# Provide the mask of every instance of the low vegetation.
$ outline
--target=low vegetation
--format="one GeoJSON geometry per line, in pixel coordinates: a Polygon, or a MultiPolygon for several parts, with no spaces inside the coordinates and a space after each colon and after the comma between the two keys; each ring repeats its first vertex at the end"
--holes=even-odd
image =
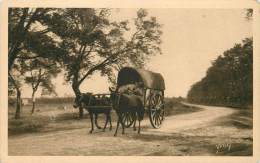
{"type": "Polygon", "coordinates": [[[243,129],[253,129],[253,110],[252,108],[250,109],[240,109],[238,110],[234,113],[228,116],[224,117],[220,120],[218,121],[220,125],[231,126],[235,126],[236,128],[243,129]]]}
{"type": "Polygon", "coordinates": [[[173,115],[189,113],[194,112],[200,111],[203,109],[201,108],[196,107],[192,106],[189,106],[182,103],[185,100],[181,98],[176,98],[172,97],[174,98],[165,98],[165,114],[166,116],[173,115]]]}
{"type": "MultiPolygon", "coordinates": [[[[78,113],[78,109],[74,109],[72,105],[73,98],[67,97],[69,98],[54,98],[50,99],[46,98],[38,99],[35,111],[35,114],[31,115],[31,104],[23,106],[23,111],[22,109],[23,115],[20,119],[15,119],[13,115],[15,114],[15,106],[9,106],[9,116],[8,126],[9,136],[25,133],[38,132],[45,132],[71,129],[84,128],[90,127],[90,123],[85,121],[86,117],[88,120],[89,116],[85,115],[83,120],[79,120],[78,113]],[[48,103],[48,105],[45,104],[48,103]]],[[[178,98],[165,98],[165,112],[166,116],[181,114],[191,113],[192,112],[199,111],[202,109],[195,107],[187,106],[181,103],[182,99],[178,98]]],[[[118,119],[114,111],[112,113],[112,121],[114,122],[118,119]]],[[[104,119],[101,115],[98,123],[104,123],[104,119]]],[[[148,116],[144,117],[148,119],[148,116]]]]}

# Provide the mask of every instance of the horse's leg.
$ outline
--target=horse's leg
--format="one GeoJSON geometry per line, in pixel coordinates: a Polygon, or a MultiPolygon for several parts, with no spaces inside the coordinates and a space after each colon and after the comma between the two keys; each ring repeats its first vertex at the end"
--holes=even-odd
{"type": "Polygon", "coordinates": [[[141,112],[139,112],[137,113],[139,125],[138,126],[138,134],[140,134],[140,123],[143,117],[142,118],[143,113],[141,112]]]}
{"type": "Polygon", "coordinates": [[[102,129],[101,128],[98,124],[97,122],[98,116],[97,112],[95,115],[95,124],[98,129],[102,129]]]}
{"type": "Polygon", "coordinates": [[[122,134],[125,134],[125,128],[122,118],[120,118],[120,122],[122,126],[122,134]]]}
{"type": "Polygon", "coordinates": [[[104,132],[105,130],[106,129],[109,117],[108,116],[110,115],[106,114],[105,113],[106,117],[106,120],[103,130],[104,132]]]}
{"type": "Polygon", "coordinates": [[[133,116],[134,120],[134,123],[133,130],[136,131],[136,121],[137,117],[135,112],[133,115],[135,116],[133,116]]]}
{"type": "Polygon", "coordinates": [[[118,130],[119,124],[121,117],[120,113],[119,115],[118,113],[118,118],[116,130],[114,136],[117,136],[117,132],[118,130]]]}
{"type": "Polygon", "coordinates": [[[89,112],[91,123],[91,130],[88,132],[92,133],[94,129],[93,115],[94,114],[89,112]]]}
{"type": "Polygon", "coordinates": [[[141,120],[139,118],[138,122],[139,120],[138,132],[139,135],[140,133],[140,124],[141,120]]]}
{"type": "Polygon", "coordinates": [[[109,116],[110,128],[110,132],[112,129],[112,122],[110,112],[108,116],[109,116]]]}

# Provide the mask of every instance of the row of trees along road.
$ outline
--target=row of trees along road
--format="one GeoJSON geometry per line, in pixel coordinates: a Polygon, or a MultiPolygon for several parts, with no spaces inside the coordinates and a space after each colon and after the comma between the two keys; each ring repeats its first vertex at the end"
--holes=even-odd
{"type": "Polygon", "coordinates": [[[189,91],[187,97],[190,102],[205,104],[216,105],[221,105],[237,107],[245,107],[252,106],[253,98],[253,38],[247,38],[242,41],[242,44],[237,44],[232,48],[226,51],[213,62],[211,67],[207,71],[206,76],[200,81],[194,84],[189,91]]]}
{"type": "MultiPolygon", "coordinates": [[[[114,21],[111,19],[113,11],[109,9],[81,9],[33,8],[10,8],[9,13],[8,32],[9,36],[8,49],[8,64],[9,90],[10,96],[13,92],[16,96],[16,111],[15,118],[20,118],[21,104],[22,85],[27,84],[31,85],[33,98],[39,87],[54,93],[55,88],[50,80],[62,71],[64,71],[66,82],[70,83],[76,97],[81,93],[80,86],[85,80],[98,71],[102,76],[106,76],[111,83],[115,81],[114,73],[125,65],[131,65],[142,68],[150,57],[161,53],[160,45],[161,43],[161,26],[157,21],[155,17],[149,17],[147,11],[143,9],[138,10],[135,19],[124,20],[120,21],[114,21]]],[[[83,109],[79,108],[79,117],[83,117],[83,109]]]]}

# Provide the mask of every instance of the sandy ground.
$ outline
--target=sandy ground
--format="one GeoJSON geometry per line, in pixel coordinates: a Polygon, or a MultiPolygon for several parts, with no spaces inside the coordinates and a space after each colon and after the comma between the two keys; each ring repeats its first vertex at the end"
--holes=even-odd
{"type": "Polygon", "coordinates": [[[224,125],[220,122],[226,117],[236,112],[236,110],[231,108],[194,105],[204,109],[201,111],[192,113],[166,117],[165,121],[160,129],[153,129],[148,119],[144,120],[141,124],[142,127],[140,136],[130,128],[126,129],[126,134],[122,135],[120,129],[117,137],[113,136],[115,129],[115,123],[112,131],[101,132],[97,130],[92,134],[88,133],[89,128],[56,131],[25,134],[13,136],[10,136],[8,141],[9,145],[9,155],[94,155],[123,155],[127,156],[134,155],[182,155],[180,156],[189,155],[252,155],[252,129],[244,128],[240,128],[230,125],[224,125]]]}

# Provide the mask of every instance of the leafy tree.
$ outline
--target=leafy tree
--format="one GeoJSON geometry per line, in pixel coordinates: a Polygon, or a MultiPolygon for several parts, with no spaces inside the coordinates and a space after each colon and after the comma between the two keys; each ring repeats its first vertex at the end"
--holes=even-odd
{"type": "Polygon", "coordinates": [[[51,13],[57,9],[45,8],[10,8],[8,14],[8,37],[9,35],[8,42],[8,72],[10,91],[15,89],[17,101],[16,106],[16,113],[15,118],[20,118],[21,102],[21,89],[20,85],[21,81],[17,81],[14,74],[21,70],[20,68],[16,68],[17,66],[19,67],[19,59],[25,60],[29,60],[39,58],[51,58],[56,61],[59,57],[63,50],[58,47],[55,40],[49,35],[50,31],[40,23],[48,16],[50,15],[46,13],[51,13]]]}
{"type": "Polygon", "coordinates": [[[33,114],[35,109],[35,94],[37,91],[39,87],[40,87],[48,91],[48,92],[56,94],[55,90],[55,86],[52,84],[51,79],[57,76],[57,75],[60,71],[59,65],[56,62],[52,63],[52,60],[42,58],[38,58],[38,59],[31,60],[27,60],[20,63],[22,66],[22,71],[24,76],[25,74],[25,83],[31,86],[32,90],[32,100],[33,104],[31,114],[33,114]]]}
{"type": "Polygon", "coordinates": [[[253,9],[251,8],[247,9],[246,10],[246,18],[250,20],[253,16],[253,9]]]}
{"type": "Polygon", "coordinates": [[[226,105],[242,107],[245,106],[252,105],[253,99],[253,38],[247,38],[242,41],[242,44],[237,44],[232,48],[226,51],[225,51],[223,55],[218,57],[212,64],[212,65],[208,70],[206,76],[202,80],[198,82],[193,85],[188,93],[188,100],[192,102],[217,105],[226,105]]]}
{"type": "MultiPolygon", "coordinates": [[[[141,9],[137,11],[137,16],[134,20],[134,27],[130,29],[128,20],[118,22],[114,22],[109,19],[110,11],[109,9],[89,9],[60,9],[53,13],[42,22],[46,26],[53,32],[60,41],[59,46],[66,51],[63,57],[63,62],[66,73],[66,79],[70,82],[75,95],[77,96],[81,93],[80,86],[85,79],[89,78],[93,73],[100,72],[102,76],[107,76],[110,81],[114,80],[114,72],[125,65],[132,65],[138,67],[143,67],[147,59],[156,54],[161,52],[160,48],[161,38],[161,26],[154,17],[149,18],[146,10],[141,9]]],[[[83,116],[83,111],[80,107],[80,116],[83,116]]]]}
{"type": "MultiPolygon", "coordinates": [[[[15,63],[15,60],[19,58],[28,59],[40,57],[35,55],[31,56],[24,52],[22,54],[21,51],[25,49],[36,50],[40,50],[36,48],[35,47],[35,46],[40,47],[39,45],[43,36],[45,36],[45,40],[47,31],[43,30],[35,31],[35,29],[32,29],[33,25],[43,19],[47,12],[48,12],[52,9],[46,9],[38,8],[34,9],[24,8],[10,8],[8,14],[8,32],[9,36],[8,41],[8,70],[10,71],[12,67],[15,63]],[[39,39],[41,40],[36,40],[39,39]]],[[[32,54],[34,53],[29,53],[32,54]]]]}
{"type": "Polygon", "coordinates": [[[21,97],[21,87],[22,83],[21,85],[23,79],[21,77],[19,73],[14,73],[8,72],[8,87],[9,85],[8,91],[9,95],[13,95],[16,91],[16,107],[15,118],[18,119],[20,118],[21,106],[22,102],[21,97]]]}

